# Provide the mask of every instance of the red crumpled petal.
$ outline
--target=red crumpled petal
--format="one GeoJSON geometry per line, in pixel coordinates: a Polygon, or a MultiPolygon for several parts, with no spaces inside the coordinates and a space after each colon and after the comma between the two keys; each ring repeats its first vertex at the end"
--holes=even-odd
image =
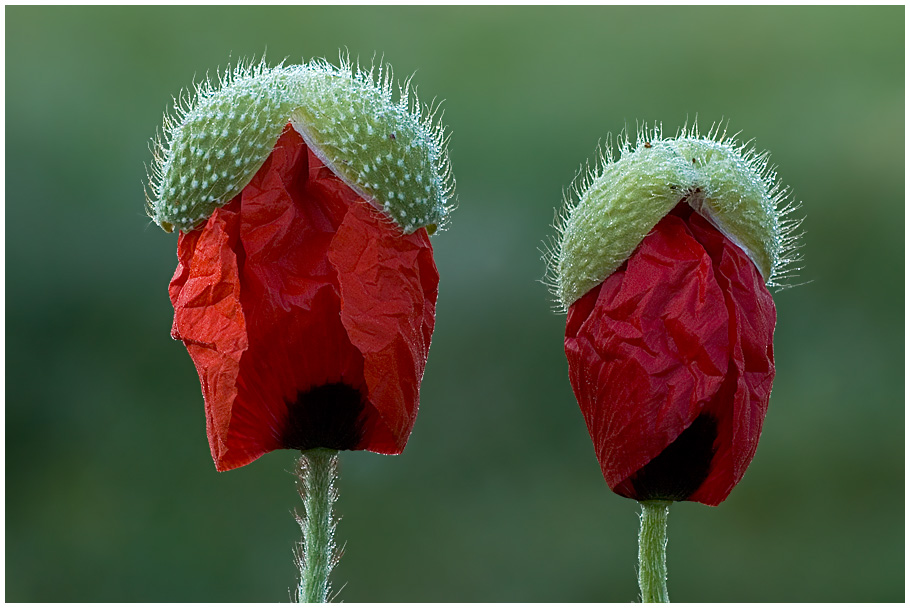
{"type": "Polygon", "coordinates": [[[743,251],[683,202],[657,225],[621,268],[569,307],[565,344],[571,383],[586,421],[605,480],[616,493],[635,499],[693,500],[714,506],[722,502],[742,477],[754,454],[767,408],[774,373],[772,340],[776,316],[774,304],[757,269],[743,251]]]}
{"type": "Polygon", "coordinates": [[[325,167],[293,129],[287,127],[264,165],[240,195],[212,215],[204,226],[179,237],[178,250],[179,265],[169,288],[175,314],[172,336],[184,341],[198,371],[205,401],[208,438],[217,470],[242,467],[272,449],[326,447],[396,454],[403,451],[417,414],[420,386],[434,325],[438,278],[426,230],[405,235],[325,167]]]}

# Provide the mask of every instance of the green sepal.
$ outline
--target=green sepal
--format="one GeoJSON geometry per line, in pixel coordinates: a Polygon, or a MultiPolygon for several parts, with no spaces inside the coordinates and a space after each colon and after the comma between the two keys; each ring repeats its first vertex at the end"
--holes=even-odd
{"type": "Polygon", "coordinates": [[[344,61],[339,68],[318,59],[305,65],[267,67],[263,62],[255,66],[242,65],[222,76],[217,87],[208,82],[196,87],[195,95],[176,102],[176,118],[165,117],[165,136],[155,141],[155,161],[149,177],[148,209],[153,221],[169,233],[175,228],[187,232],[206,220],[214,210],[230,201],[246,186],[264,162],[286,124],[291,121],[313,150],[338,176],[374,206],[386,213],[406,234],[425,226],[432,232],[446,223],[453,186],[444,131],[434,120],[433,113],[423,115],[407,84],[401,89],[398,102],[393,97],[391,70],[364,71],[344,61]]]}
{"type": "Polygon", "coordinates": [[[775,183],[776,175],[768,164],[768,153],[758,153],[712,130],[705,138],[685,129],[676,138],[662,139],[659,127],[650,132],[641,131],[634,146],[626,139],[620,143],[619,158],[614,160],[609,152],[599,160],[598,167],[575,190],[577,202],[568,199],[557,227],[559,234],[549,260],[550,283],[561,307],[565,309],[592,288],[602,282],[625,261],[653,227],[683,199],[741,248],[751,258],[769,286],[779,286],[781,279],[789,277],[787,265],[797,260],[787,257],[797,248],[795,230],[802,221],[785,218],[796,207],[786,200],[788,194],[775,183]]]}

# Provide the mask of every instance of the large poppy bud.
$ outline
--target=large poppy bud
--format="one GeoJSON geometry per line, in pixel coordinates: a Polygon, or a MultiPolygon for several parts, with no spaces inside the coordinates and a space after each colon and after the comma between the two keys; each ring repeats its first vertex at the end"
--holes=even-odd
{"type": "Polygon", "coordinates": [[[766,156],[745,153],[726,142],[684,134],[676,140],[664,140],[656,133],[633,148],[626,145],[618,162],[606,161],[567,215],[554,259],[556,293],[568,311],[565,344],[571,384],[582,411],[606,482],[617,494],[639,500],[691,500],[717,506],[743,477],[754,455],[768,405],[774,372],[773,347],[775,308],[765,283],[776,285],[783,276],[796,221],[782,219],[781,197],[766,166],[766,156]]]}
{"type": "Polygon", "coordinates": [[[240,68],[222,81],[220,90],[201,90],[196,103],[171,123],[153,178],[150,214],[166,231],[179,227],[178,266],[169,289],[175,312],[172,336],[184,342],[198,370],[205,403],[208,439],[217,470],[240,467],[273,449],[355,449],[395,455],[404,449],[417,414],[420,387],[434,325],[438,278],[427,233],[445,221],[451,187],[441,130],[419,115],[406,98],[392,104],[390,78],[375,83],[371,74],[317,62],[306,66],[240,68]]]}

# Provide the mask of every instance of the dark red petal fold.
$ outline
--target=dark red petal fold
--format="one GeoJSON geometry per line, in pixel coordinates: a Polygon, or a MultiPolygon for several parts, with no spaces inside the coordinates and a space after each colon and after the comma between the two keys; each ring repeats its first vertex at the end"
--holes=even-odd
{"type": "Polygon", "coordinates": [[[571,384],[584,415],[606,482],[617,493],[635,499],[691,500],[714,505],[721,503],[742,477],[755,452],[768,402],[774,373],[772,340],[776,314],[773,302],[755,265],[738,247],[683,202],[647,236],[624,265],[569,308],[565,344],[571,384]]]}
{"type": "Polygon", "coordinates": [[[274,449],[326,447],[396,454],[403,451],[417,414],[420,386],[434,325],[438,280],[429,239],[424,228],[408,236],[343,183],[312,153],[298,134],[288,126],[252,182],[229,204],[215,211],[205,225],[179,237],[178,252],[180,263],[169,287],[175,314],[172,336],[185,342],[199,374],[205,400],[209,443],[218,471],[239,467],[274,449]]]}

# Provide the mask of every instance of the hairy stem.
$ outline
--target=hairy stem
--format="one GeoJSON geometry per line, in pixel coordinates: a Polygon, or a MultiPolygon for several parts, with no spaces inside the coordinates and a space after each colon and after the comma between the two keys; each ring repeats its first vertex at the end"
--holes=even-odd
{"type": "Polygon", "coordinates": [[[334,534],[336,523],[333,513],[333,506],[337,498],[336,482],[338,457],[337,450],[318,448],[302,451],[295,471],[299,493],[304,503],[304,514],[296,513],[296,519],[303,533],[303,540],[299,543],[296,557],[300,573],[300,581],[298,586],[297,601],[309,603],[326,603],[330,591],[329,576],[336,562],[334,534]]]}
{"type": "Polygon", "coordinates": [[[639,563],[638,576],[642,602],[669,602],[666,582],[667,578],[666,557],[667,533],[667,521],[670,502],[666,501],[653,500],[639,502],[642,508],[639,541],[639,563]]]}

